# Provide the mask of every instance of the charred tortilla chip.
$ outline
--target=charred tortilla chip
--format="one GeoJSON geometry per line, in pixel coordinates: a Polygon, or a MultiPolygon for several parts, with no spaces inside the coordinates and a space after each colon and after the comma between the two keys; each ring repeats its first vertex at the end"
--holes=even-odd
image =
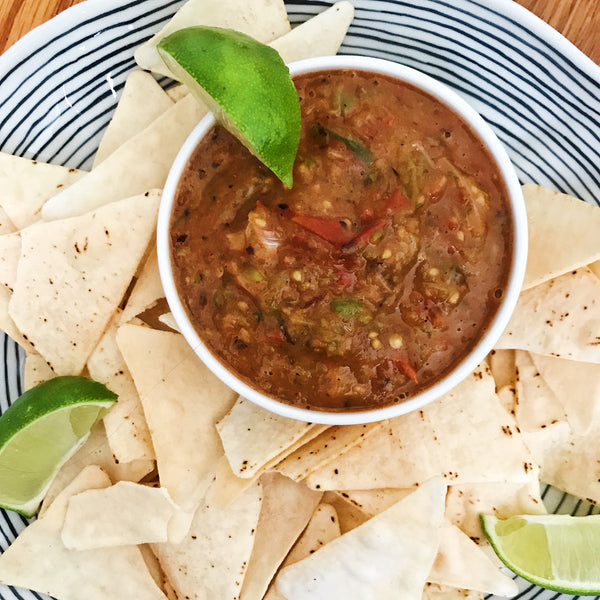
{"type": "Polygon", "coordinates": [[[160,196],[159,192],[153,191],[104,206],[96,211],[79,217],[50,222],[40,222],[21,231],[22,245],[14,292],[9,304],[9,313],[24,337],[49,363],[57,375],[76,375],[81,373],[90,354],[98,342],[123,296],[154,233],[160,196]]]}
{"type": "Polygon", "coordinates": [[[283,569],[276,578],[276,588],[287,600],[298,600],[310,597],[315,600],[327,600],[338,597],[350,600],[382,600],[399,598],[420,600],[424,584],[438,550],[443,517],[446,488],[441,478],[435,478],[423,484],[419,489],[391,507],[358,527],[325,545],[307,558],[283,569]]]}
{"type": "Polygon", "coordinates": [[[523,287],[527,289],[543,282],[579,268],[600,259],[600,208],[582,200],[530,183],[522,187],[526,206],[529,228],[529,247],[527,267],[523,287]]]}

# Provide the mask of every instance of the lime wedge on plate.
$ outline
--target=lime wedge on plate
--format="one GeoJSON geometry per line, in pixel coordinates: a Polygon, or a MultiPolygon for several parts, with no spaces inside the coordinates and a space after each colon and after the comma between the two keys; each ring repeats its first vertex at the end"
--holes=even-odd
{"type": "Polygon", "coordinates": [[[301,123],[299,98],[286,65],[275,50],[242,33],[233,30],[204,26],[198,26],[179,30],[164,38],[158,45],[159,54],[170,70],[175,73],[197,98],[208,106],[217,120],[279,177],[287,187],[291,187],[293,166],[299,143],[301,123]]]}
{"type": "Polygon", "coordinates": [[[29,390],[17,399],[0,418],[0,507],[10,509],[29,517],[35,513],[54,477],[62,465],[86,440],[91,430],[118,396],[99,383],[79,376],[64,376],[49,380],[29,390]]]}
{"type": "Polygon", "coordinates": [[[569,594],[586,595],[600,595],[600,514],[580,517],[552,514],[550,515],[532,515],[514,516],[502,521],[492,515],[480,515],[483,530],[498,557],[514,572],[532,583],[550,589],[569,594]]]}

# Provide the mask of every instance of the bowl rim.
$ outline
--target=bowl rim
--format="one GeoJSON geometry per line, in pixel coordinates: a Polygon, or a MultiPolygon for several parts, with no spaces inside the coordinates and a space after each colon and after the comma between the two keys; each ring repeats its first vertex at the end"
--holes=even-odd
{"type": "Polygon", "coordinates": [[[337,412],[302,408],[285,403],[267,395],[248,385],[223,364],[202,341],[191,322],[176,289],[171,262],[169,229],[171,211],[179,180],[191,155],[202,138],[216,122],[212,113],[208,113],[191,132],[175,158],[164,186],[157,221],[157,247],[159,271],[166,299],[180,331],[192,349],[207,367],[223,382],[243,397],[261,407],[280,416],[312,423],[335,425],[361,424],[385,420],[414,411],[439,398],[464,380],[484,359],[491,350],[505,328],[516,305],[525,274],[528,242],[527,217],[520,181],[504,147],[491,128],[473,107],[456,92],[434,78],[411,67],[380,58],[349,55],[337,55],[304,59],[288,64],[291,76],[320,71],[356,69],[387,75],[413,85],[428,93],[460,115],[484,144],[495,162],[505,184],[512,222],[513,237],[511,262],[505,293],[495,314],[475,346],[445,375],[407,400],[380,408],[337,412]]]}

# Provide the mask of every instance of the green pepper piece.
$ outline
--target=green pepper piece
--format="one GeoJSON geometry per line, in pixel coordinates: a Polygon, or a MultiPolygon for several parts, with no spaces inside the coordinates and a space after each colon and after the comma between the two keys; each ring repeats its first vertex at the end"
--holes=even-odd
{"type": "Polygon", "coordinates": [[[335,312],[339,313],[344,320],[347,320],[358,317],[363,311],[363,304],[359,300],[353,299],[346,299],[340,298],[332,301],[330,306],[335,312]]]}

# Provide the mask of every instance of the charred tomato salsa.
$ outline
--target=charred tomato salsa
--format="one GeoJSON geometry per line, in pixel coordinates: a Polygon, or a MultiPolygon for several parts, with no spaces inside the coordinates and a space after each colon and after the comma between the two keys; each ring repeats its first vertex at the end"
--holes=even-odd
{"type": "Polygon", "coordinates": [[[333,71],[294,78],[301,100],[303,129],[295,167],[293,189],[288,189],[226,131],[217,126],[202,141],[190,159],[180,183],[171,223],[172,261],[177,287],[199,336],[216,356],[256,389],[294,405],[326,410],[375,408],[402,401],[447,373],[478,341],[495,312],[507,282],[512,236],[505,189],[491,157],[466,124],[443,104],[415,88],[382,75],[358,71],[333,71]]]}

